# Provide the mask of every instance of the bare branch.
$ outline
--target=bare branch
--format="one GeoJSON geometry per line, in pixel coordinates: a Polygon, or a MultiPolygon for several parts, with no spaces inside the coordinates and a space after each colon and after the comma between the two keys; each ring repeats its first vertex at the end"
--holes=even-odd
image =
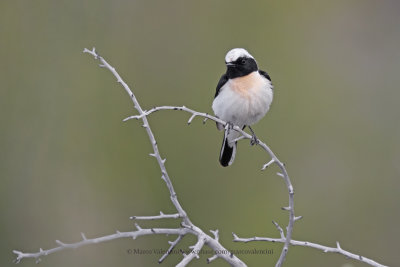
{"type": "MultiPolygon", "coordinates": [[[[92,50],[84,49],[84,52],[92,55],[96,59],[116,77],[118,83],[120,83],[131,98],[135,108],[139,113],[139,115],[133,117],[137,119],[141,119],[145,128],[153,148],[152,156],[155,157],[161,170],[162,178],[165,182],[170,193],[170,197],[173,204],[178,212],[179,216],[183,220],[182,225],[190,229],[192,234],[197,235],[199,241],[196,245],[196,247],[203,246],[205,243],[213,249],[225,249],[220,243],[205,233],[191,222],[187,214],[179,202],[175,191],[165,166],[165,159],[162,158],[158,148],[157,143],[146,116],[158,110],[154,108],[148,111],[144,111],[133,93],[127,84],[122,79],[113,67],[102,57],[97,54],[94,48],[92,50]]],[[[233,266],[246,266],[240,259],[235,256],[229,257],[225,257],[225,255],[218,255],[233,266]]],[[[189,123],[198,115],[210,115],[193,111],[192,115],[188,122],[189,123]]],[[[192,261],[192,256],[188,255],[189,258],[184,258],[180,264],[192,261]]],[[[180,107],[173,107],[174,110],[188,110],[192,111],[184,106],[180,107]]],[[[161,214],[157,219],[163,217],[161,214]]],[[[179,265],[184,266],[186,265],[179,265]]]]}
{"type": "MultiPolygon", "coordinates": [[[[285,259],[289,246],[293,230],[295,220],[294,205],[294,190],[284,164],[280,161],[268,146],[263,142],[260,139],[258,145],[264,149],[269,155],[271,159],[268,163],[263,166],[263,170],[274,163],[280,168],[281,172],[278,172],[278,175],[284,179],[289,195],[289,206],[285,210],[289,211],[289,222],[287,227],[286,240],[279,259],[277,263],[276,262],[276,267],[280,267],[285,259]]],[[[212,116],[207,113],[202,113],[191,109],[184,106],[161,106],[157,107],[154,107],[140,115],[128,117],[124,121],[134,118],[142,118],[160,110],[175,110],[184,111],[192,114],[190,122],[197,116],[212,120],[221,124],[227,127],[227,122],[224,121],[216,117],[212,116]]],[[[251,139],[253,136],[249,134],[244,131],[238,126],[234,126],[233,129],[242,134],[236,141],[243,139],[251,139]]]]}
{"type": "Polygon", "coordinates": [[[179,235],[177,239],[174,241],[173,242],[169,241],[170,247],[166,252],[159,260],[159,261],[157,262],[162,263],[165,258],[170,254],[176,245],[180,242],[183,237],[183,235],[179,235]]]}
{"type": "Polygon", "coordinates": [[[161,234],[172,235],[176,235],[183,236],[187,234],[192,232],[190,229],[184,228],[171,229],[167,228],[161,228],[143,229],[141,228],[136,231],[128,232],[117,232],[113,234],[95,238],[91,239],[86,238],[83,234],[81,241],[74,243],[64,243],[56,239],[57,247],[46,250],[40,248],[39,252],[33,253],[25,253],[17,250],[13,250],[13,253],[17,255],[15,262],[18,263],[24,258],[35,258],[36,260],[40,260],[40,257],[48,255],[62,250],[69,249],[73,249],[77,248],[91,244],[95,244],[117,239],[124,238],[131,238],[135,239],[140,236],[147,235],[161,234]]]}
{"type": "MultiPolygon", "coordinates": [[[[69,244],[56,240],[58,246],[54,248],[46,250],[41,249],[36,253],[26,253],[16,250],[12,251],[17,255],[16,262],[20,262],[24,258],[35,258],[38,263],[41,257],[62,250],[69,248],[77,248],[84,245],[98,243],[120,238],[129,237],[136,239],[138,236],[155,234],[178,235],[177,239],[173,242],[169,242],[170,247],[167,251],[159,260],[160,263],[170,254],[173,249],[182,239],[187,234],[191,234],[197,236],[198,240],[194,246],[190,247],[193,251],[188,255],[183,254],[183,260],[176,266],[185,266],[191,262],[194,258],[199,258],[199,252],[204,245],[209,246],[217,254],[207,259],[208,264],[218,258],[222,258],[232,266],[247,266],[242,261],[233,254],[218,253],[216,252],[226,250],[219,242],[219,235],[218,230],[212,231],[214,238],[206,234],[198,227],[191,222],[187,214],[179,202],[176,193],[164,164],[166,160],[162,158],[158,148],[157,143],[148,121],[147,116],[157,111],[164,110],[175,110],[184,111],[192,114],[188,121],[188,125],[197,117],[204,117],[203,124],[209,119],[228,127],[226,122],[208,114],[195,111],[184,106],[167,106],[155,107],[147,111],[143,110],[129,87],[122,79],[115,69],[103,58],[97,54],[96,49],[89,50],[85,48],[83,52],[92,55],[95,59],[100,61],[100,67],[108,69],[115,77],[129,95],[135,108],[140,114],[128,117],[124,121],[132,119],[142,120],[145,129],[152,145],[153,151],[150,155],[156,159],[159,165],[161,172],[161,177],[164,181],[169,191],[171,200],[177,211],[175,214],[164,214],[160,211],[160,215],[154,216],[132,216],[131,219],[142,220],[176,219],[182,218],[181,228],[174,229],[164,228],[157,228],[143,229],[135,222],[136,231],[128,232],[117,232],[111,235],[89,239],[81,232],[82,241],[69,244]]],[[[289,195],[289,205],[281,209],[289,212],[289,221],[285,231],[277,223],[273,221],[280,234],[281,238],[256,237],[250,238],[240,238],[232,232],[235,242],[246,242],[259,241],[278,242],[284,244],[279,258],[276,264],[277,267],[282,265],[286,257],[290,245],[311,247],[322,250],[326,252],[338,253],[346,256],[374,266],[384,266],[372,260],[362,256],[354,254],[342,249],[337,241],[336,248],[323,246],[318,244],[302,241],[292,240],[292,235],[294,222],[302,218],[302,216],[295,216],[294,209],[294,190],[285,166],[265,143],[259,140],[258,145],[268,153],[271,158],[269,162],[263,165],[262,170],[264,170],[272,164],[276,164],[281,171],[276,174],[284,179],[289,195]]],[[[253,135],[250,135],[237,126],[233,126],[233,129],[242,135],[234,141],[245,139],[251,139],[253,135]]]]}
{"type": "Polygon", "coordinates": [[[187,265],[195,258],[199,258],[198,254],[204,245],[205,243],[205,239],[200,237],[199,236],[198,241],[195,246],[193,246],[192,250],[189,255],[184,255],[184,257],[182,261],[178,264],[177,263],[176,267],[183,267],[187,265]]]}
{"type": "Polygon", "coordinates": [[[181,218],[180,214],[176,213],[177,214],[164,214],[161,212],[160,211],[160,215],[154,216],[131,216],[130,219],[135,220],[151,220],[168,219],[174,219],[181,218]]]}
{"type": "MultiPolygon", "coordinates": [[[[283,230],[278,224],[274,222],[281,235],[281,239],[277,239],[265,238],[265,241],[279,242],[284,243],[281,254],[275,267],[280,267],[285,259],[290,245],[300,245],[301,241],[292,241],[292,234],[295,221],[300,220],[302,216],[295,217],[294,206],[294,190],[292,185],[284,163],[280,161],[268,146],[260,140],[258,144],[261,147],[270,155],[271,159],[268,163],[264,165],[262,169],[264,170],[269,166],[274,163],[281,169],[277,174],[284,179],[289,195],[289,205],[281,209],[289,211],[289,222],[286,228],[286,237],[283,230]]],[[[92,51],[85,49],[85,52],[92,54],[95,58],[100,60],[105,67],[109,68],[111,72],[115,75],[118,81],[123,85],[125,89],[131,96],[136,109],[139,111],[139,115],[128,117],[125,121],[133,118],[142,119],[151,140],[156,144],[154,137],[148,125],[146,116],[154,112],[161,110],[178,110],[188,112],[192,114],[188,122],[189,125],[196,116],[203,117],[203,124],[208,118],[226,126],[226,122],[208,114],[195,111],[185,107],[167,106],[156,107],[144,112],[140,107],[135,97],[126,84],[122,80],[112,67],[101,57],[97,55],[94,48],[92,51]]],[[[180,206],[177,200],[174,202],[173,196],[177,195],[173,192],[173,188],[158,151],[158,148],[153,145],[156,156],[163,174],[163,178],[166,182],[171,193],[171,197],[179,213],[184,219],[183,224],[188,224],[190,229],[198,229],[201,234],[206,236],[204,242],[215,250],[223,248],[218,241],[218,231],[213,232],[216,238],[214,240],[191,223],[186,214],[180,206]]],[[[347,256],[368,263],[374,266],[383,266],[369,259],[343,250],[337,241],[337,248],[331,248],[307,242],[303,242],[309,246],[321,249],[322,247],[325,252],[336,252],[347,256]],[[375,263],[378,265],[373,265],[375,263]]],[[[243,139],[251,139],[252,136],[245,132],[237,126],[232,128],[242,134],[236,141],[243,139]]],[[[210,262],[221,255],[215,255],[207,260],[210,262]]],[[[196,246],[202,246],[202,239],[199,235],[199,240],[196,246]]],[[[235,241],[239,241],[239,238],[234,234],[235,241]]],[[[232,254],[229,258],[236,258],[232,254]]],[[[240,263],[244,265],[241,261],[240,263]]],[[[222,256],[226,260],[229,261],[222,256]]]]}
{"type": "MultiPolygon", "coordinates": [[[[385,265],[383,265],[373,260],[363,256],[356,254],[352,253],[341,248],[338,242],[336,243],[337,247],[329,247],[310,242],[306,241],[291,240],[289,245],[297,246],[301,246],[314,248],[322,251],[326,253],[336,253],[341,254],[349,258],[377,267],[388,267],[385,265]]],[[[260,237],[244,238],[240,238],[234,234],[234,242],[243,242],[264,241],[278,243],[285,243],[286,241],[285,237],[277,238],[260,237]]]]}

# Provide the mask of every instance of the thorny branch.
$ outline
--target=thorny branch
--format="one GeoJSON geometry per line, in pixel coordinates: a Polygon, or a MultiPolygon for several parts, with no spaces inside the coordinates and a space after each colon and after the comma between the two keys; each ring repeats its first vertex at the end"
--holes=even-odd
{"type": "MultiPolygon", "coordinates": [[[[189,248],[192,250],[189,255],[183,254],[183,260],[175,266],[185,266],[191,262],[194,258],[199,258],[198,252],[205,244],[214,250],[215,255],[207,259],[207,264],[219,258],[221,258],[226,261],[232,266],[247,266],[242,261],[233,254],[217,253],[217,251],[227,251],[219,242],[219,235],[218,230],[210,231],[214,236],[213,238],[205,233],[191,222],[187,214],[180,204],[164,164],[166,159],[161,157],[155,138],[147,120],[147,116],[159,110],[178,110],[187,112],[192,114],[188,121],[189,125],[195,117],[204,117],[203,124],[209,119],[222,124],[226,126],[226,122],[208,114],[195,111],[184,106],[165,106],[155,107],[147,111],[142,109],[134,94],[113,67],[98,54],[95,49],[89,50],[85,48],[83,52],[91,54],[97,60],[101,62],[100,66],[108,69],[117,78],[117,82],[121,84],[125,90],[130,96],[135,107],[140,114],[131,116],[123,120],[126,121],[132,119],[142,120],[143,126],[146,130],[153,148],[153,152],[149,155],[156,158],[161,170],[161,177],[166,184],[170,193],[170,198],[178,213],[172,214],[165,214],[160,211],[160,215],[152,216],[132,216],[131,219],[136,220],[146,220],[175,219],[182,218],[181,228],[160,228],[142,229],[136,222],[135,225],[138,231],[126,232],[117,232],[113,234],[88,240],[82,232],[82,241],[69,244],[56,240],[58,247],[46,250],[40,248],[39,252],[33,253],[26,253],[16,250],[12,251],[17,255],[15,262],[18,263],[24,258],[35,258],[38,263],[41,256],[45,256],[64,249],[71,248],[77,248],[85,245],[103,242],[115,239],[129,237],[135,239],[139,236],[156,234],[179,235],[175,241],[169,241],[170,246],[166,253],[159,260],[159,264],[166,258],[186,234],[192,234],[197,236],[197,243],[189,248]]],[[[294,222],[302,218],[302,216],[296,217],[294,211],[294,190],[284,164],[280,161],[268,146],[260,140],[258,145],[264,149],[272,159],[264,165],[261,170],[264,170],[272,164],[276,164],[281,170],[276,174],[284,179],[289,195],[289,205],[281,209],[289,212],[289,222],[286,228],[286,234],[279,224],[273,221],[280,234],[281,238],[256,237],[250,238],[241,238],[233,233],[234,241],[239,242],[265,241],[283,243],[284,245],[275,267],[281,266],[286,257],[290,245],[311,247],[322,250],[326,252],[338,253],[373,266],[386,267],[368,258],[343,250],[338,243],[336,248],[329,247],[305,241],[296,241],[291,238],[293,230],[294,222]]],[[[236,141],[244,139],[251,139],[252,136],[245,132],[236,125],[232,128],[242,134],[236,141]]]]}
{"type": "MultiPolygon", "coordinates": [[[[381,267],[388,267],[385,265],[383,265],[373,260],[363,256],[352,253],[341,248],[339,242],[336,243],[336,247],[329,247],[310,242],[306,241],[298,241],[293,239],[290,241],[290,245],[297,246],[311,247],[317,249],[321,250],[326,253],[330,252],[331,253],[336,253],[341,254],[349,258],[363,262],[372,266],[381,267]]],[[[264,241],[276,243],[285,243],[286,240],[284,236],[281,231],[281,238],[256,237],[248,238],[240,238],[235,234],[233,233],[234,240],[232,241],[239,242],[243,242],[264,241]]]]}
{"type": "Polygon", "coordinates": [[[197,251],[200,251],[205,244],[214,250],[216,256],[228,262],[231,266],[240,267],[246,266],[246,264],[233,254],[217,253],[221,251],[228,251],[219,242],[218,240],[205,233],[198,227],[191,222],[187,214],[180,203],[164,164],[166,159],[161,157],[156,140],[148,122],[147,118],[138,101],[127,84],[122,79],[115,69],[103,57],[99,56],[93,47],[93,50],[84,49],[84,53],[91,54],[95,59],[100,61],[100,66],[108,69],[116,77],[117,82],[121,84],[132,100],[134,106],[141,116],[141,120],[150,140],[153,150],[150,156],[155,157],[161,170],[161,177],[164,181],[170,193],[170,198],[177,211],[177,214],[165,214],[161,212],[156,216],[134,216],[130,219],[141,220],[148,220],[171,219],[182,218],[181,228],[175,229],[158,229],[154,228],[148,229],[143,229],[136,223],[137,231],[122,233],[118,232],[115,234],[98,238],[88,239],[82,234],[82,241],[76,243],[66,244],[56,240],[58,247],[47,250],[40,249],[38,253],[26,253],[16,250],[12,251],[17,255],[16,263],[20,262],[24,258],[34,258],[40,262],[40,257],[68,248],[76,248],[84,245],[96,243],[124,237],[131,237],[135,238],[140,235],[151,234],[173,234],[179,236],[174,242],[170,243],[170,247],[167,252],[159,259],[159,263],[163,261],[186,234],[191,234],[197,236],[198,240],[196,244],[191,248],[191,252],[187,255],[183,253],[183,259],[176,266],[185,266],[191,262],[194,258],[199,258],[197,251]]]}

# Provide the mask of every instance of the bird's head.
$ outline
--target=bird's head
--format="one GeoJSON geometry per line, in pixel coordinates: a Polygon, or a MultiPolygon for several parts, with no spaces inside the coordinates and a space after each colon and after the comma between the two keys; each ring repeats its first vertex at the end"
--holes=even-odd
{"type": "Polygon", "coordinates": [[[225,62],[227,66],[227,72],[228,78],[235,78],[245,76],[253,72],[258,70],[257,64],[253,56],[247,52],[244,48],[236,48],[231,50],[227,53],[225,58],[225,62]]]}

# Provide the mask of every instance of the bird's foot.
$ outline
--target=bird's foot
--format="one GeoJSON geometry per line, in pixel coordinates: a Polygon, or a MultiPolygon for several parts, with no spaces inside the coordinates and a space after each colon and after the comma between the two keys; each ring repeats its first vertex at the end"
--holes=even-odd
{"type": "Polygon", "coordinates": [[[250,143],[251,146],[258,145],[259,144],[259,140],[254,133],[251,138],[250,143]]]}
{"type": "Polygon", "coordinates": [[[252,134],[252,136],[250,142],[251,146],[259,144],[259,141],[255,134],[253,130],[250,126],[248,126],[252,134]]]}

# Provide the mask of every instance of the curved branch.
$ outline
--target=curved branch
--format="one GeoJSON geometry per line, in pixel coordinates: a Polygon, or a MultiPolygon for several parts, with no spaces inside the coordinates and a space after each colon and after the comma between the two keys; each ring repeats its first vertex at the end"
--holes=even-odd
{"type": "MultiPolygon", "coordinates": [[[[101,67],[104,67],[111,71],[116,78],[118,83],[120,83],[131,98],[135,108],[139,113],[140,118],[147,133],[154,151],[151,156],[155,157],[161,170],[161,177],[165,182],[169,190],[171,200],[173,204],[178,212],[179,216],[183,221],[181,225],[184,227],[189,228],[197,236],[199,241],[196,245],[196,249],[200,250],[205,243],[216,251],[216,249],[226,249],[216,240],[205,233],[191,222],[187,214],[179,202],[178,198],[171,181],[165,166],[165,159],[162,159],[153,133],[148,122],[146,112],[144,112],[135,96],[127,84],[122,79],[115,69],[102,57],[97,54],[94,47],[91,51],[85,48],[83,52],[88,53],[101,62],[101,67]]],[[[241,260],[234,255],[230,257],[222,254],[217,255],[233,266],[246,266],[241,260]]],[[[190,255],[184,258],[178,266],[186,266],[194,257],[190,255]]]]}

